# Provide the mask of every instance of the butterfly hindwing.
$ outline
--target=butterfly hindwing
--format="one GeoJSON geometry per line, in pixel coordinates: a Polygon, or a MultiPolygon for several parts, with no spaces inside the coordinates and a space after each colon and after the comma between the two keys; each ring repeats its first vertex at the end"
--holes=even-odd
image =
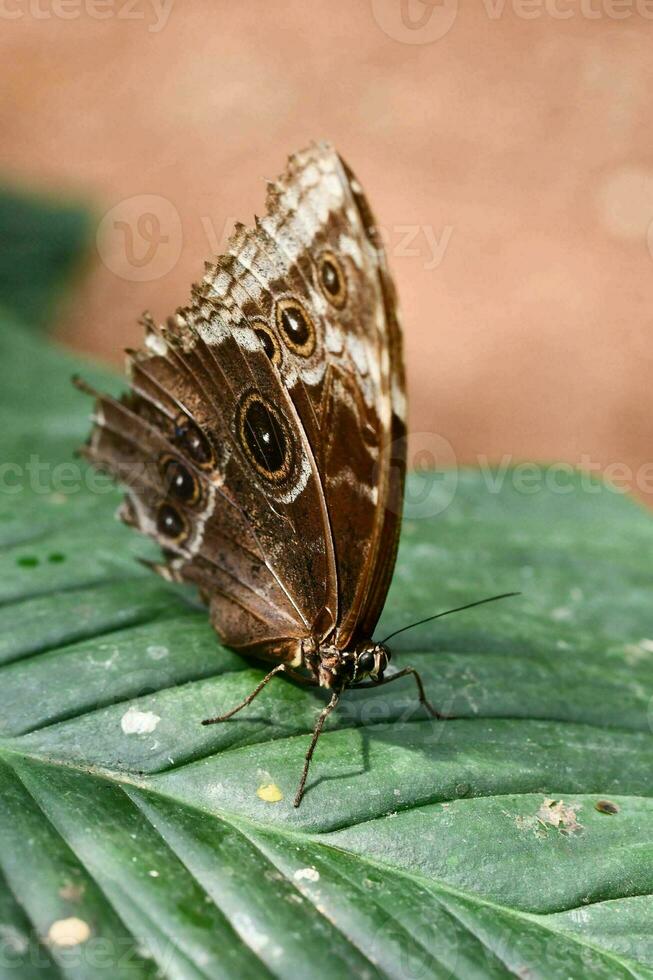
{"type": "Polygon", "coordinates": [[[212,617],[224,641],[237,648],[307,635],[329,605],[328,587],[336,589],[325,538],[320,522],[321,492],[315,467],[292,408],[275,389],[272,403],[270,368],[259,347],[245,358],[243,350],[216,316],[206,325],[193,320],[190,343],[186,337],[187,311],[179,311],[175,323],[151,335],[156,339],[132,357],[132,394],[126,397],[132,407],[127,414],[121,403],[101,397],[96,410],[96,425],[86,452],[92,462],[108,470],[129,487],[121,517],[158,540],[168,553],[167,574],[197,583],[211,604],[212,617]],[[164,485],[159,466],[170,455],[200,485],[205,506],[191,505],[164,485]],[[166,507],[181,517],[183,526],[180,534],[165,534],[166,507]],[[257,441],[257,434],[267,425],[274,440],[266,455],[257,441]],[[139,477],[144,461],[150,478],[145,482],[139,477]]]}

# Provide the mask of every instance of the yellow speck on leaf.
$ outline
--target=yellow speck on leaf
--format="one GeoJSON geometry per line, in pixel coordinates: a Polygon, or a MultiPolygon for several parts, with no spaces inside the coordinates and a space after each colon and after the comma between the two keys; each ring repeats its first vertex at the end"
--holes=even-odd
{"type": "Polygon", "coordinates": [[[51,944],[58,947],[71,947],[79,945],[87,941],[90,936],[90,928],[86,922],[76,917],[70,917],[70,918],[58,920],[52,923],[48,932],[48,939],[51,944]]]}
{"type": "Polygon", "coordinates": [[[275,803],[281,801],[283,798],[283,794],[278,786],[272,782],[259,786],[255,794],[262,800],[269,803],[275,803]]]}

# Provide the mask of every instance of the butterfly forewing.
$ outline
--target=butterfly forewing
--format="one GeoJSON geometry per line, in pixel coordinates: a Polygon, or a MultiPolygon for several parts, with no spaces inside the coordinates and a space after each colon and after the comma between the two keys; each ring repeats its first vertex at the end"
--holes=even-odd
{"type": "Polygon", "coordinates": [[[376,227],[359,185],[331,147],[322,143],[291,158],[286,173],[269,188],[267,213],[253,229],[237,226],[226,254],[210,265],[188,304],[159,329],[148,319],[144,350],[131,354],[131,393],[119,401],[98,397],[94,429],[86,451],[91,461],[127,484],[127,497],[120,516],[161,543],[165,557],[156,569],[166,576],[196,583],[211,608],[212,621],[223,640],[233,647],[286,660],[295,659],[302,640],[326,641],[342,647],[371,635],[385,600],[396,552],[404,476],[403,370],[394,292],[376,227]]]}

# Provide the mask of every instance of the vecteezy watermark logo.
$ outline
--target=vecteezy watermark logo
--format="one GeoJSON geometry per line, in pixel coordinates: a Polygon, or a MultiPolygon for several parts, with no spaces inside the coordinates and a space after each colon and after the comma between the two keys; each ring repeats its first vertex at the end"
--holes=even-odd
{"type": "Polygon", "coordinates": [[[438,232],[432,224],[398,224],[390,227],[378,226],[378,231],[387,253],[395,259],[400,258],[415,258],[422,259],[422,267],[427,271],[432,271],[439,268],[447,252],[453,231],[453,225],[444,225],[438,232]]]}
{"type": "MultiPolygon", "coordinates": [[[[451,926],[451,919],[440,910],[432,911],[427,908],[411,913],[409,929],[399,916],[388,916],[370,935],[372,957],[374,962],[380,959],[392,964],[388,972],[404,980],[427,980],[435,975],[443,979],[462,975],[459,969],[459,945],[461,932],[451,926]]],[[[371,870],[362,878],[361,887],[373,898],[382,891],[383,882],[377,871],[371,870]]]]}
{"type": "Polygon", "coordinates": [[[406,443],[407,437],[402,437],[391,444],[389,448],[390,467],[398,473],[403,467],[404,456],[411,476],[406,483],[403,501],[403,512],[406,519],[415,520],[433,517],[445,511],[454,499],[458,483],[458,471],[456,454],[449,440],[435,432],[411,432],[408,438],[408,453],[406,443]]]}
{"type": "Polygon", "coordinates": [[[166,26],[175,0],[0,0],[0,20],[17,20],[25,18],[36,20],[75,20],[84,15],[93,20],[101,20],[114,19],[130,21],[139,21],[146,24],[149,33],[158,33],[166,26]]]}
{"type": "Polygon", "coordinates": [[[173,269],[180,257],[183,241],[182,225],[178,211],[168,199],[157,195],[136,195],[120,202],[109,210],[102,218],[97,229],[96,242],[99,255],[104,264],[117,276],[128,281],[143,282],[161,278],[173,269]]]}
{"type": "Polygon", "coordinates": [[[410,436],[407,466],[412,475],[406,486],[404,505],[405,514],[408,519],[420,519],[435,516],[445,511],[454,499],[458,483],[458,472],[456,455],[452,445],[444,436],[431,432],[413,432],[410,436]]]}
{"type": "MultiPolygon", "coordinates": [[[[649,497],[653,495],[653,461],[645,462],[634,468],[623,462],[600,463],[584,453],[574,463],[562,461],[550,464],[515,460],[509,453],[491,461],[485,454],[477,454],[466,461],[466,468],[475,470],[488,495],[500,495],[506,490],[523,497],[532,497],[542,494],[568,495],[578,493],[593,495],[606,493],[624,495],[635,492],[649,497]]],[[[445,511],[455,497],[461,476],[455,451],[447,438],[434,432],[413,432],[408,437],[407,467],[409,474],[405,494],[405,515],[408,520],[433,517],[445,511]]],[[[71,459],[54,464],[33,453],[26,462],[4,460],[0,462],[0,497],[17,495],[26,489],[37,495],[51,495],[62,503],[70,496],[84,491],[94,494],[114,493],[115,489],[110,476],[71,459]]],[[[121,471],[121,483],[140,493],[160,479],[158,460],[146,458],[121,471]]],[[[402,437],[388,446],[389,464],[395,475],[402,471],[406,448],[406,438],[402,437]]],[[[383,453],[384,464],[388,456],[383,453]]]]}
{"type": "MultiPolygon", "coordinates": [[[[427,271],[433,271],[439,268],[447,254],[454,230],[454,225],[444,224],[438,227],[432,224],[400,223],[391,225],[377,225],[378,234],[388,255],[395,259],[408,258],[421,260],[421,267],[427,271]]],[[[227,250],[230,238],[238,221],[236,217],[228,216],[218,225],[211,215],[200,215],[200,221],[209,251],[215,255],[221,254],[227,250]]]]}
{"type": "Polygon", "coordinates": [[[535,20],[546,17],[556,20],[568,20],[575,17],[591,20],[607,19],[617,21],[627,20],[635,15],[647,20],[653,19],[653,0],[483,0],[483,5],[489,20],[498,20],[508,11],[521,20],[535,20]]]}
{"type": "Polygon", "coordinates": [[[380,27],[389,37],[402,43],[418,45],[431,43],[444,37],[451,29],[456,19],[458,11],[458,0],[371,0],[373,16],[380,27]]]}

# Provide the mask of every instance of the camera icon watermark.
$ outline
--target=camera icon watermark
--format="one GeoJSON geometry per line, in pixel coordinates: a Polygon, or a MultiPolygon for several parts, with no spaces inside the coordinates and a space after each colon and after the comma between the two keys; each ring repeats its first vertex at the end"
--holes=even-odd
{"type": "Polygon", "coordinates": [[[372,13],[376,22],[388,37],[405,44],[418,45],[433,43],[448,34],[455,22],[458,12],[458,0],[371,0],[372,13]]]}
{"type": "MultiPolygon", "coordinates": [[[[432,909],[427,906],[411,915],[410,928],[394,915],[382,920],[381,927],[370,936],[373,962],[377,957],[392,961],[392,975],[405,980],[425,980],[436,975],[444,980],[451,977],[460,976],[460,932],[451,928],[449,918],[437,905],[432,909]]],[[[372,872],[362,879],[362,887],[373,897],[380,884],[372,872]]]]}
{"type": "Polygon", "coordinates": [[[410,433],[407,467],[412,477],[406,484],[404,499],[404,512],[407,519],[416,520],[431,518],[443,513],[454,500],[457,491],[459,470],[455,451],[450,441],[439,433],[424,431],[410,433]]]}

